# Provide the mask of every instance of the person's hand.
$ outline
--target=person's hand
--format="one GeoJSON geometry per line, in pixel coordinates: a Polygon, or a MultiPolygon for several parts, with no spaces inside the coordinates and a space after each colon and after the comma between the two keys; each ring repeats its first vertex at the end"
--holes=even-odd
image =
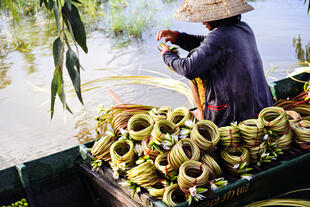
{"type": "Polygon", "coordinates": [[[193,111],[190,112],[199,120],[203,120],[203,112],[201,110],[197,109],[193,111]]]}
{"type": "Polygon", "coordinates": [[[165,52],[170,51],[169,47],[168,46],[164,46],[162,50],[161,55],[163,56],[165,52]]]}
{"type": "Polygon", "coordinates": [[[157,33],[156,39],[157,41],[161,39],[161,38],[165,38],[164,40],[165,42],[169,41],[171,42],[175,42],[177,38],[177,32],[169,30],[159,30],[157,33]]]}

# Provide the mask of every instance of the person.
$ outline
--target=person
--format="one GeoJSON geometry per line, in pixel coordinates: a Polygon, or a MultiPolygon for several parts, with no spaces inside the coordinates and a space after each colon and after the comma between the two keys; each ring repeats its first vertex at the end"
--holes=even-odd
{"type": "Polygon", "coordinates": [[[185,0],[183,4],[177,11],[174,16],[176,19],[190,22],[201,22],[211,31],[207,36],[199,35],[193,35],[177,31],[168,30],[158,30],[156,40],[163,38],[168,41],[179,46],[185,50],[189,51],[189,55],[185,58],[181,58],[175,53],[169,50],[169,47],[165,46],[162,51],[162,55],[164,62],[179,74],[184,76],[191,81],[191,86],[193,94],[198,110],[194,115],[200,119],[207,119],[212,121],[219,126],[226,126],[235,121],[240,122],[247,119],[255,118],[262,109],[273,104],[272,97],[266,80],[264,74],[262,62],[258,51],[254,34],[250,27],[246,23],[241,21],[241,14],[253,10],[253,7],[248,4],[243,0],[185,0]]]}

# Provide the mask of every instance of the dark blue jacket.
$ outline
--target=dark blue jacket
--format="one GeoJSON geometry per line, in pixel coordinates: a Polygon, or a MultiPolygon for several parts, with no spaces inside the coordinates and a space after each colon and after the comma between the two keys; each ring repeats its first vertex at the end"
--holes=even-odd
{"type": "Polygon", "coordinates": [[[262,109],[273,104],[272,98],[264,74],[262,62],[256,44],[254,34],[250,27],[243,21],[233,26],[224,26],[217,28],[210,32],[207,36],[191,35],[179,32],[175,44],[188,51],[195,49],[187,58],[181,58],[176,54],[170,51],[166,52],[163,56],[164,62],[177,72],[191,80],[199,77],[202,81],[204,85],[205,91],[204,118],[212,121],[219,126],[229,125],[233,121],[239,122],[250,118],[254,118],[262,109]]]}

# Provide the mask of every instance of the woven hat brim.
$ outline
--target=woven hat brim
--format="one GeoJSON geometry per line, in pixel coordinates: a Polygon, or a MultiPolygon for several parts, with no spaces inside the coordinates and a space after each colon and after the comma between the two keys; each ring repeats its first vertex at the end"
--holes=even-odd
{"type": "Polygon", "coordinates": [[[254,10],[255,9],[244,0],[185,0],[181,7],[178,9],[174,15],[174,18],[181,21],[192,22],[205,22],[217,20],[226,18],[234,16],[254,10]]]}

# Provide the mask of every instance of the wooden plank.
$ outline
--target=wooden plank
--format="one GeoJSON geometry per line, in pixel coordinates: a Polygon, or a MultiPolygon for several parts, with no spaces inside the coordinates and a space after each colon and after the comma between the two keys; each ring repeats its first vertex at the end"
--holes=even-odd
{"type": "MultiPolygon", "coordinates": [[[[150,196],[146,190],[142,188],[142,193],[140,193],[140,197],[137,193],[132,198],[131,195],[131,191],[128,186],[121,186],[119,183],[127,181],[126,177],[120,176],[120,178],[116,180],[113,177],[113,171],[107,163],[104,163],[97,172],[93,172],[91,169],[90,165],[84,165],[82,166],[88,169],[93,173],[94,173],[98,174],[99,178],[103,179],[108,182],[112,184],[115,188],[121,191],[127,195],[130,198],[136,202],[143,206],[153,206],[154,201],[155,202],[159,200],[150,196]]],[[[92,159],[92,156],[88,151],[87,155],[89,160],[88,161],[89,163],[92,159]]]]}
{"type": "Polygon", "coordinates": [[[84,163],[81,167],[92,183],[98,186],[107,193],[109,193],[104,196],[108,197],[108,194],[112,197],[114,201],[117,200],[118,202],[118,206],[153,206],[152,200],[153,201],[155,200],[145,193],[142,193],[140,197],[136,194],[132,199],[130,195],[131,193],[128,187],[124,186],[121,186],[117,183],[122,182],[127,180],[123,178],[118,179],[116,183],[112,177],[111,171],[111,169],[105,166],[97,172],[92,171],[88,165],[84,163]]]}

